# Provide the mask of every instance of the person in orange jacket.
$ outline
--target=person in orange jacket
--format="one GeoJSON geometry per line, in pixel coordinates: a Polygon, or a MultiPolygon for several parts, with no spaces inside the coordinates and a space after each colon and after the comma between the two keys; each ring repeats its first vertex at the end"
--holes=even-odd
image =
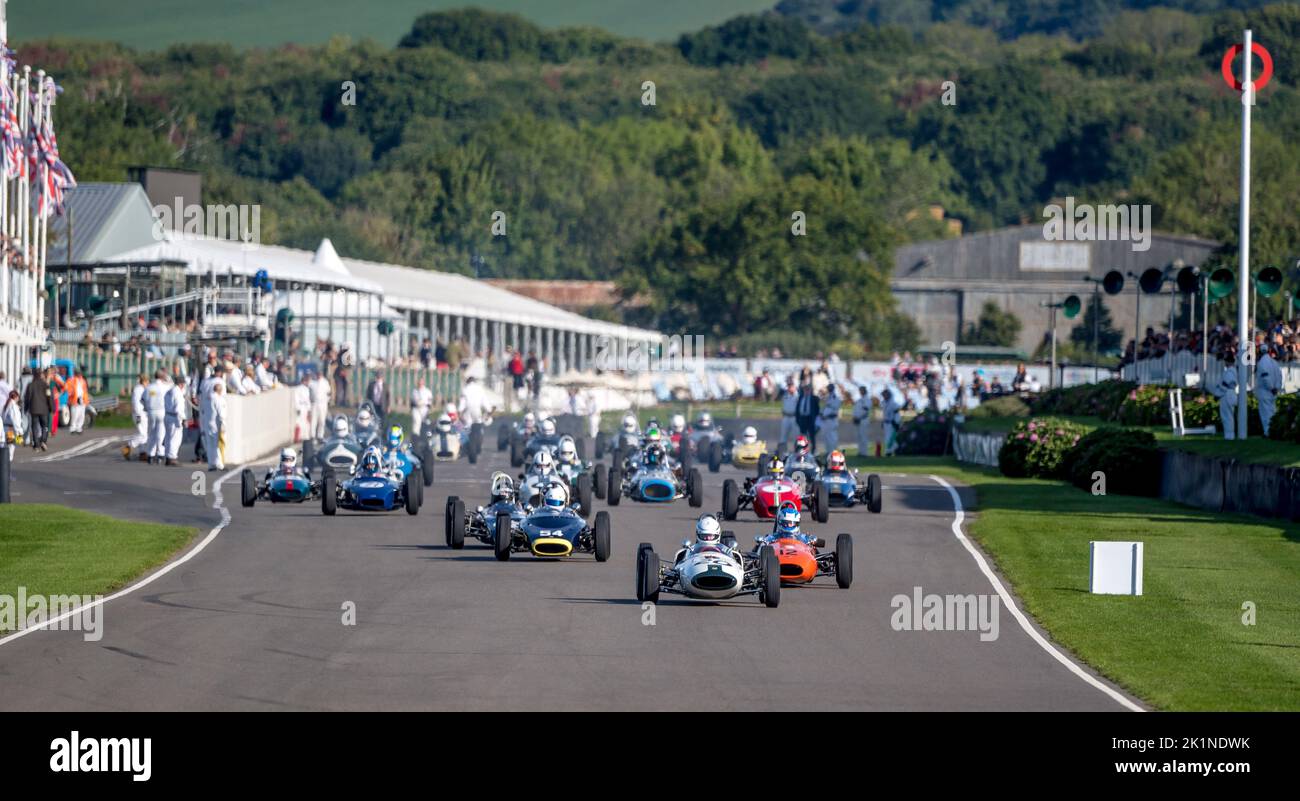
{"type": "Polygon", "coordinates": [[[65,383],[70,411],[70,423],[69,430],[71,434],[82,434],[84,429],[87,407],[90,401],[90,397],[87,383],[83,373],[80,369],[76,369],[73,376],[65,383]]]}

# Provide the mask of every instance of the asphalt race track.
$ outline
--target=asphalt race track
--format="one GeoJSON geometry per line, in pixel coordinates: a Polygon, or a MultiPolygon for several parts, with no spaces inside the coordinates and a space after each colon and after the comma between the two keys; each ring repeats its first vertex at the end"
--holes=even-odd
{"type": "MultiPolygon", "coordinates": [[[[449,493],[481,504],[493,469],[509,469],[505,455],[488,449],[479,465],[440,463],[420,515],[347,513],[324,518],[317,503],[240,508],[238,473],[231,470],[221,490],[232,521],[188,561],[136,591],[105,603],[103,639],[88,643],[75,631],[36,631],[0,644],[0,710],[675,709],[740,710],[1123,710],[1121,703],[1071,671],[1035,642],[1003,607],[996,641],[982,642],[977,631],[894,631],[891,598],[921,588],[940,594],[992,593],[991,583],[953,532],[954,505],[948,491],[929,478],[885,475],[884,513],[833,509],[829,524],[805,527],[830,541],[843,530],[855,539],[855,585],[840,591],[831,579],[784,591],[779,609],[767,609],[751,598],[711,605],[663,595],[649,626],[634,593],[635,547],[644,540],[669,559],[700,513],[720,508],[722,478],[742,475],[732,468],[708,475],[704,507],[640,505],[626,500],[612,512],[613,557],[603,565],[584,555],[550,563],[523,554],[499,564],[488,547],[471,540],[461,552],[443,547],[443,508],[449,493]],[[356,625],[342,624],[346,602],[355,603],[356,625]]],[[[111,444],[57,461],[48,458],[87,441],[64,436],[39,464],[25,449],[14,466],[15,502],[53,502],[120,516],[197,526],[201,542],[222,519],[210,490],[220,473],[207,473],[208,495],[191,495],[193,465],[173,469],[124,462],[111,444]]],[[[766,527],[744,511],[731,527],[745,544],[766,527]]]]}

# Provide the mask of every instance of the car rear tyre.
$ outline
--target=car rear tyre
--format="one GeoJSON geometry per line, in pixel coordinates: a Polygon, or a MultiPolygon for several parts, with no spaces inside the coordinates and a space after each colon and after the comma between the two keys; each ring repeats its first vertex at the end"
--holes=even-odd
{"type": "Polygon", "coordinates": [[[405,509],[409,516],[418,514],[420,503],[420,485],[413,472],[406,476],[404,487],[404,491],[405,509]]]}
{"type": "Polygon", "coordinates": [[[688,475],[688,483],[689,505],[694,508],[698,508],[702,506],[703,500],[703,484],[702,477],[698,469],[691,469],[688,475]]]}
{"type": "Polygon", "coordinates": [[[511,553],[512,536],[511,531],[511,516],[507,513],[501,513],[496,516],[493,534],[493,544],[495,557],[499,561],[505,561],[509,560],[511,553]]]}
{"type": "Polygon", "coordinates": [[[723,498],[722,511],[724,519],[729,520],[735,520],[737,516],[739,507],[739,492],[738,487],[734,479],[727,479],[724,481],[722,498],[723,498]]]}
{"type": "Polygon", "coordinates": [[[523,462],[523,444],[517,436],[511,440],[510,448],[511,452],[510,461],[511,466],[515,468],[522,466],[523,462]]]}
{"type": "Polygon", "coordinates": [[[256,484],[256,480],[251,469],[245,468],[241,473],[241,503],[243,507],[253,507],[255,503],[257,493],[256,484]]]}
{"type": "Polygon", "coordinates": [[[498,452],[505,451],[510,443],[510,430],[506,422],[502,422],[498,427],[497,446],[498,452]]]}
{"type": "Polygon", "coordinates": [[[873,513],[880,513],[882,510],[882,487],[879,475],[875,474],[870,474],[867,481],[868,495],[867,503],[869,511],[873,513]]]}
{"type": "Polygon", "coordinates": [[[779,560],[773,548],[769,544],[760,550],[761,578],[763,585],[763,595],[762,599],[765,605],[770,608],[775,608],[779,605],[781,588],[780,577],[780,567],[779,560]]]}
{"type": "Polygon", "coordinates": [[[693,457],[687,437],[683,434],[679,441],[679,445],[678,460],[684,473],[690,472],[693,461],[693,457]]]}
{"type": "Polygon", "coordinates": [[[732,548],[738,547],[738,542],[734,531],[728,530],[723,530],[721,534],[721,543],[725,546],[732,548]]]}
{"type": "Polygon", "coordinates": [[[814,502],[813,515],[816,522],[821,523],[826,523],[829,518],[829,495],[828,490],[823,482],[817,481],[814,487],[814,502]]]}
{"type": "Polygon", "coordinates": [[[606,500],[609,506],[618,506],[621,499],[622,490],[621,481],[622,483],[621,471],[617,466],[609,470],[608,475],[606,500]]]}
{"type": "Polygon", "coordinates": [[[575,452],[579,461],[586,461],[586,439],[578,435],[575,439],[575,452]]]}
{"type": "Polygon", "coordinates": [[[448,516],[448,545],[453,549],[459,550],[464,548],[465,534],[465,509],[463,501],[454,495],[449,501],[448,516]]]}
{"type": "Polygon", "coordinates": [[[312,439],[308,438],[303,441],[302,457],[302,464],[309,468],[313,465],[315,457],[315,444],[312,439]]]}
{"type": "Polygon", "coordinates": [[[329,473],[322,480],[321,496],[322,502],[322,513],[328,516],[334,516],[337,510],[337,480],[333,474],[329,473]]]}
{"type": "Polygon", "coordinates": [[[471,425],[468,439],[469,455],[468,453],[470,464],[476,463],[482,451],[483,435],[483,427],[481,423],[475,423],[471,425]]]}
{"type": "Polygon", "coordinates": [[[769,455],[764,451],[760,456],[756,466],[756,476],[761,478],[764,474],[765,466],[769,459],[769,455]]]}
{"type": "Polygon", "coordinates": [[[604,438],[598,435],[595,442],[594,451],[594,458],[598,460],[602,459],[604,455],[604,438]]]}
{"type": "Polygon", "coordinates": [[[430,448],[425,448],[422,453],[416,455],[421,461],[421,470],[423,486],[428,487],[433,485],[434,481],[434,471],[435,469],[433,455],[430,448]]]}
{"type": "Polygon", "coordinates": [[[598,464],[594,467],[593,476],[593,491],[597,499],[605,500],[606,494],[607,472],[605,464],[598,464]]]}
{"type": "Polygon", "coordinates": [[[838,586],[843,589],[847,589],[851,586],[853,577],[853,542],[851,536],[846,533],[842,533],[837,536],[835,553],[836,561],[836,581],[838,586]]]}
{"type": "Polygon", "coordinates": [[[659,595],[659,560],[650,543],[642,543],[638,546],[637,557],[637,600],[642,603],[657,603],[659,595]]]}
{"type": "Polygon", "coordinates": [[[610,517],[608,511],[601,511],[595,516],[593,535],[594,543],[594,554],[597,562],[605,562],[609,559],[611,544],[611,536],[610,517]]]}
{"type": "Polygon", "coordinates": [[[718,473],[722,464],[723,448],[720,442],[715,441],[711,443],[709,450],[708,468],[711,473],[718,473]]]}
{"type": "Polygon", "coordinates": [[[590,475],[585,473],[578,476],[576,484],[576,492],[578,499],[580,514],[584,517],[591,515],[592,501],[592,479],[590,475]]]}

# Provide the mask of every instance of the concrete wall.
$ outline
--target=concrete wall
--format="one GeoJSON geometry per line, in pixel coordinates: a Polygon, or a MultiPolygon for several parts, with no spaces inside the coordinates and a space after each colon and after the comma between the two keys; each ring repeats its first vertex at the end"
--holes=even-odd
{"type": "Polygon", "coordinates": [[[282,386],[256,395],[227,396],[228,413],[224,432],[226,447],[224,457],[227,464],[236,465],[265,455],[293,440],[295,419],[294,394],[290,388],[282,386]]]}

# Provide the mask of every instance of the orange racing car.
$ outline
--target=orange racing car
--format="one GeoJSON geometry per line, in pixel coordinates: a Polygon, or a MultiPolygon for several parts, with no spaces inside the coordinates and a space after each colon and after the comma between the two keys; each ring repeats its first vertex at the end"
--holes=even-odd
{"type": "Polygon", "coordinates": [[[765,537],[756,537],[755,554],[766,545],[772,546],[778,558],[782,584],[806,584],[821,576],[834,576],[839,587],[846,590],[852,584],[853,541],[848,533],[838,534],[833,551],[824,551],[826,541],[803,533],[800,529],[800,513],[793,502],[785,501],[778,511],[772,533],[765,537]]]}

